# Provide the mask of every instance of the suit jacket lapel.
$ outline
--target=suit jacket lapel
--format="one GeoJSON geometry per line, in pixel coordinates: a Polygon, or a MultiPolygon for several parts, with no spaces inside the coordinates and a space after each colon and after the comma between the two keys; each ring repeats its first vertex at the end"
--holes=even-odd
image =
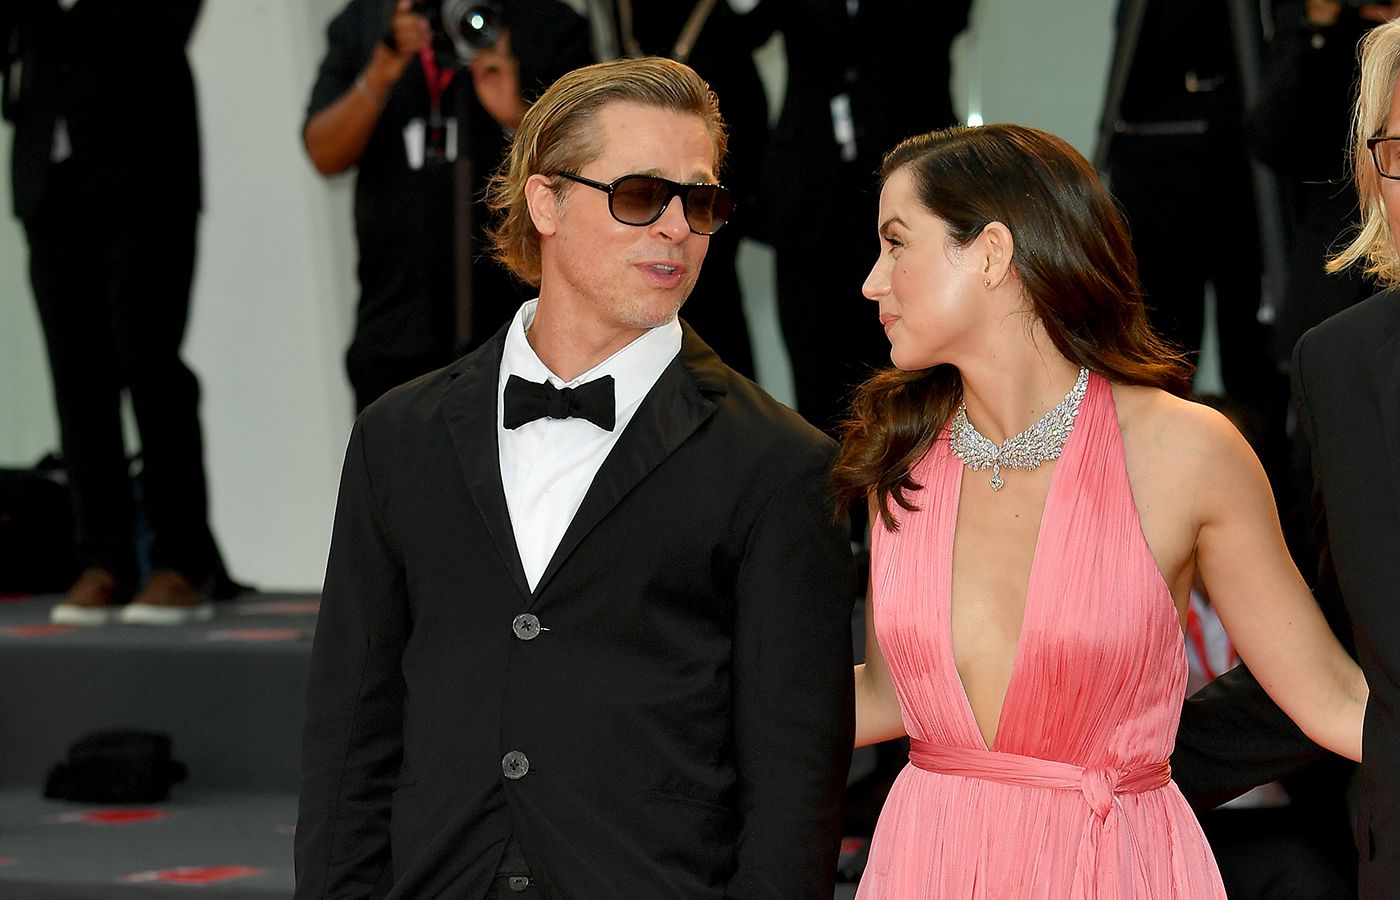
{"type": "Polygon", "coordinates": [[[449,374],[451,381],[443,397],[442,412],[455,449],[466,486],[486,525],[486,529],[523,597],[530,595],[516,543],[501,479],[497,426],[497,386],[506,333],[503,328],[493,339],[460,361],[449,374]]]}
{"type": "Polygon", "coordinates": [[[534,594],[537,598],[583,539],[643,479],[699,428],[715,409],[714,395],[727,391],[728,372],[717,356],[687,326],[683,326],[683,346],[647,395],[597,473],[578,510],[539,581],[534,594]]]}

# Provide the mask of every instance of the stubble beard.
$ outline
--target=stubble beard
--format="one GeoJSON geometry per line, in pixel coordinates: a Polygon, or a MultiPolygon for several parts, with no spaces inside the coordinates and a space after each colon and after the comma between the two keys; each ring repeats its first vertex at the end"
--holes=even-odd
{"type": "Polygon", "coordinates": [[[674,292],[658,296],[635,295],[618,298],[616,312],[619,321],[631,328],[650,329],[664,325],[675,319],[693,290],[698,273],[684,286],[677,288],[674,292]],[[669,301],[661,305],[662,298],[669,301]]]}

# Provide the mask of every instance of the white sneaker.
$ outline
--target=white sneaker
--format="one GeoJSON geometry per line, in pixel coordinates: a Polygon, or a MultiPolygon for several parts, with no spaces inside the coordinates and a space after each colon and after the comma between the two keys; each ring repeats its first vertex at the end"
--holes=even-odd
{"type": "Polygon", "coordinates": [[[206,601],[194,606],[172,606],[135,602],[130,603],[121,608],[117,616],[118,621],[124,624],[168,626],[175,626],[195,622],[209,621],[213,615],[213,603],[206,601]]]}
{"type": "Polygon", "coordinates": [[[124,624],[171,626],[207,621],[213,617],[213,605],[187,577],[174,569],[156,569],[148,583],[132,602],[122,607],[117,617],[124,624]]]}

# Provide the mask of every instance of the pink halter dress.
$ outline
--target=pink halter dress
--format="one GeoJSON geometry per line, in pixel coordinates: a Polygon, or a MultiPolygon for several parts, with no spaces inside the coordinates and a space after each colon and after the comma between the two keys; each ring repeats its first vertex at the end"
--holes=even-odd
{"type": "Polygon", "coordinates": [[[910,763],[896,780],[877,826],[857,900],[1068,900],[1225,899],[1217,867],[1197,821],[1173,782],[1167,760],[1172,750],[1187,678],[1184,642],[1173,600],[1145,540],[1131,493],[1111,386],[1092,374],[1072,432],[1052,476],[1030,578],[1019,645],[992,749],[987,750],[954,664],[950,624],[952,547],[964,468],[943,433],[912,473],[924,489],[912,495],[918,511],[899,511],[900,530],[892,533],[877,521],[873,534],[872,569],[875,631],[896,687],[911,746],[910,763]]]}

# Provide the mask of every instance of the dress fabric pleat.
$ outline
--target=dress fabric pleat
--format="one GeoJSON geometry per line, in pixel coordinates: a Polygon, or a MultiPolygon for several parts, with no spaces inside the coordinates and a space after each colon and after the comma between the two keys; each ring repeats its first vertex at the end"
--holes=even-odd
{"type": "Polygon", "coordinates": [[[893,678],[911,744],[911,762],[897,778],[877,826],[857,900],[1062,900],[1225,899],[1217,867],[1196,819],[1170,776],[1168,766],[1188,677],[1184,641],[1174,603],[1143,534],[1129,484],[1111,386],[1093,374],[1072,433],[1053,472],[1033,560],[1020,640],[992,749],[987,749],[954,664],[950,623],[953,543],[963,472],[943,433],[914,470],[916,512],[897,509],[900,528],[892,532],[876,520],[872,540],[873,616],[878,641],[893,678]]]}

